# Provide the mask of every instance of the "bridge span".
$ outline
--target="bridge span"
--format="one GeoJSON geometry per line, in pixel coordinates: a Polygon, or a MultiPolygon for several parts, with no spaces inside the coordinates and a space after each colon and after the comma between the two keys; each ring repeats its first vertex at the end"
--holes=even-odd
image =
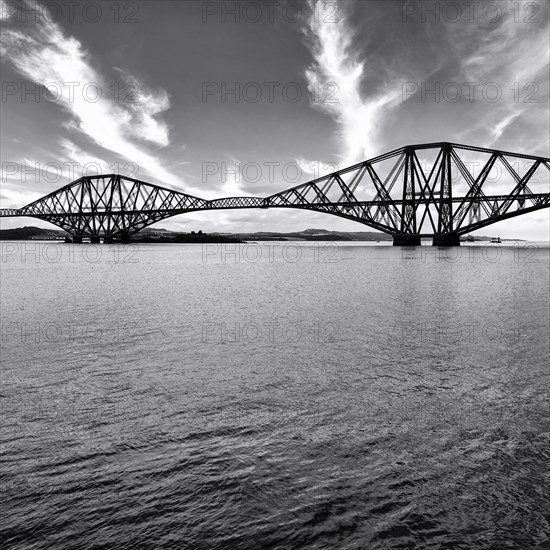
{"type": "Polygon", "coordinates": [[[355,221],[393,236],[394,245],[419,245],[422,238],[431,238],[436,246],[459,246],[461,236],[500,221],[550,206],[550,158],[443,142],[406,146],[267,197],[232,197],[209,200],[116,174],[109,174],[83,177],[19,209],[0,209],[0,217],[32,217],[47,221],[67,231],[75,243],[89,237],[91,242],[127,242],[132,235],[161,220],[189,212],[229,209],[272,208],[294,208],[326,213],[355,221]]]}

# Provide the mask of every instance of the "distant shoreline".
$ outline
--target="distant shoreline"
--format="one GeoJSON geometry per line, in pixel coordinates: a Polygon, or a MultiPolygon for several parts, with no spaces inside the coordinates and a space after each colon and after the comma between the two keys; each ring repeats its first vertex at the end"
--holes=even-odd
{"type": "MultiPolygon", "coordinates": [[[[310,229],[302,231],[283,233],[276,232],[234,233],[214,233],[208,234],[201,231],[188,233],[173,232],[162,229],[154,230],[146,229],[138,234],[131,237],[129,243],[170,244],[218,244],[223,243],[240,244],[248,242],[269,241],[279,242],[298,241],[306,242],[311,241],[362,242],[392,242],[392,236],[387,234],[367,231],[352,232],[332,231],[321,229],[310,229]]],[[[65,239],[70,239],[70,235],[62,230],[49,229],[27,226],[22,228],[0,230],[0,240],[7,241],[34,241],[65,242],[65,239]]],[[[490,242],[491,236],[474,236],[474,241],[468,242],[490,242]]],[[[525,239],[511,238],[506,239],[502,238],[501,242],[525,242],[525,239]]],[[[121,243],[121,241],[116,241],[112,244],[121,243]]],[[[462,240],[466,244],[468,241],[462,240]]]]}

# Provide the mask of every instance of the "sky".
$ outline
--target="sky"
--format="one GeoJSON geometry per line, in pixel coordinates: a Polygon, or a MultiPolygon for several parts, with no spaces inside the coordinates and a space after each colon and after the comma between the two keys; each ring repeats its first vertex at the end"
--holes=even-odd
{"type": "MultiPolygon", "coordinates": [[[[549,96],[550,4],[546,0],[484,2],[375,0],[306,1],[135,1],[45,2],[0,0],[1,110],[0,135],[1,157],[0,208],[18,208],[84,175],[115,172],[206,198],[229,196],[266,196],[407,144],[447,141],[549,157],[549,96]]],[[[369,229],[338,217],[299,210],[227,210],[183,215],[159,222],[156,226],[179,231],[202,230],[206,232],[292,231],[313,228],[354,231],[369,229]]],[[[538,240],[550,240],[550,208],[495,224],[479,233],[538,240]]],[[[29,225],[49,227],[45,221],[3,218],[1,228],[29,225]]]]}

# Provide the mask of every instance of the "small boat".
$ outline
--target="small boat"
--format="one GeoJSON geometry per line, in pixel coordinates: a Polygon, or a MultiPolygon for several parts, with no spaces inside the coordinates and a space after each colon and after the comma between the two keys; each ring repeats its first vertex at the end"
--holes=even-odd
{"type": "Polygon", "coordinates": [[[490,242],[490,243],[494,243],[499,244],[501,243],[501,241],[500,237],[491,237],[490,242]]]}

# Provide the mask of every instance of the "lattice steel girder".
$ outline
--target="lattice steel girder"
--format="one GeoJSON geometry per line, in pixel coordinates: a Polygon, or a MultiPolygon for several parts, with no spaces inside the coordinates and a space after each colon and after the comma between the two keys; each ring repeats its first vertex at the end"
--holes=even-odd
{"type": "Polygon", "coordinates": [[[543,190],[534,188],[534,176],[542,170],[550,173],[550,159],[534,156],[443,142],[406,146],[267,197],[235,197],[207,200],[167,188],[114,174],[83,177],[19,209],[0,209],[0,217],[29,216],[47,220],[78,236],[128,236],[160,220],[182,213],[206,210],[253,208],[297,208],[327,213],[356,221],[402,238],[408,235],[453,235],[462,234],[506,218],[550,206],[550,191],[548,183],[543,190]],[[491,171],[497,162],[512,179],[513,185],[506,193],[487,192],[487,183],[491,171]],[[477,152],[488,156],[478,176],[474,176],[460,156],[477,152]],[[522,177],[508,159],[520,159],[531,164],[522,177]],[[457,177],[462,178],[467,191],[461,195],[452,187],[457,177]],[[430,166],[423,166],[420,159],[430,150],[435,158],[430,166]]]}

